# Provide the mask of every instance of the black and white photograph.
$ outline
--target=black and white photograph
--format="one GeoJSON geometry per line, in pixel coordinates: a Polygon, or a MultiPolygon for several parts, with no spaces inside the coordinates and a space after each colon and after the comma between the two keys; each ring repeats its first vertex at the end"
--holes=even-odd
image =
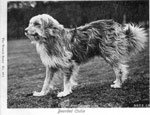
{"type": "MultiPolygon", "coordinates": [[[[1,31],[4,35],[1,39],[2,58],[1,63],[1,98],[1,109],[3,106],[4,101],[7,109],[31,109],[48,109],[49,111],[52,109],[57,109],[56,114],[78,113],[87,114],[86,109],[96,109],[109,108],[150,108],[149,91],[149,11],[149,0],[127,0],[123,1],[119,0],[106,1],[102,0],[92,1],[63,1],[55,0],[49,1],[7,1],[6,4],[7,4],[5,13],[6,19],[6,33],[1,31]],[[2,95],[5,91],[6,96],[2,95]],[[5,81],[7,82],[4,87],[5,81]]],[[[1,19],[4,14],[2,11],[1,15],[1,19]]],[[[2,114],[8,115],[2,112],[2,114]]]]}

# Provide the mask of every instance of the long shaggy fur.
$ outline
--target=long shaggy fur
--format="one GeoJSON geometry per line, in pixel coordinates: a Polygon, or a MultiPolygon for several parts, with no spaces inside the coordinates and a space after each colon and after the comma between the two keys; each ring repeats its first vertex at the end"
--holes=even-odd
{"type": "Polygon", "coordinates": [[[128,24],[122,25],[112,20],[101,20],[95,21],[80,27],[72,29],[65,28],[56,20],[49,15],[44,14],[33,17],[30,21],[29,28],[26,28],[26,34],[36,46],[37,51],[39,54],[44,65],[47,67],[55,69],[57,71],[61,71],[65,77],[64,80],[64,91],[58,94],[59,97],[68,95],[71,91],[72,85],[74,80],[72,80],[76,75],[80,64],[82,64],[88,61],[96,56],[101,56],[112,66],[114,70],[116,75],[116,79],[111,87],[119,88],[124,80],[126,79],[128,73],[127,68],[128,67],[127,62],[129,61],[130,57],[134,55],[143,49],[147,40],[147,35],[144,29],[132,24],[128,24]]]}

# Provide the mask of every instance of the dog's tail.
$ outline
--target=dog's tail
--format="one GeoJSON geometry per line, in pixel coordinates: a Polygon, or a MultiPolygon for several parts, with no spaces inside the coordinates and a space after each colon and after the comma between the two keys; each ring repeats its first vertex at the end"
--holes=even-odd
{"type": "Polygon", "coordinates": [[[145,30],[145,29],[139,26],[132,24],[125,24],[124,30],[128,43],[128,50],[130,55],[134,55],[140,51],[145,47],[145,43],[146,43],[148,39],[148,35],[145,30]]]}

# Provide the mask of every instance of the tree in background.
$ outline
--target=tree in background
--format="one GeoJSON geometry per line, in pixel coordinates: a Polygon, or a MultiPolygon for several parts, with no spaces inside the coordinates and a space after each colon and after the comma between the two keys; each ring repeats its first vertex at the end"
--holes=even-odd
{"type": "Polygon", "coordinates": [[[92,21],[100,19],[113,19],[118,22],[120,23],[127,22],[135,22],[133,23],[145,22],[142,24],[149,24],[148,19],[149,21],[149,2],[150,1],[147,0],[143,1],[110,1],[75,1],[60,1],[55,2],[50,1],[42,2],[44,1],[38,2],[33,1],[31,2],[8,2],[8,39],[18,39],[25,38],[24,35],[24,30],[27,26],[30,18],[36,15],[40,14],[45,13],[49,14],[59,21],[62,24],[66,27],[72,28],[76,26],[79,26],[92,21]]]}

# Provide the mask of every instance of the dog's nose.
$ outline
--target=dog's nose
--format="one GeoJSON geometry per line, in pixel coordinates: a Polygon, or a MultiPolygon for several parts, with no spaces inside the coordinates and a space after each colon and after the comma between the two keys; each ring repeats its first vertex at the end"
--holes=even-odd
{"type": "Polygon", "coordinates": [[[25,30],[25,33],[29,32],[28,31],[27,27],[25,30]]]}

